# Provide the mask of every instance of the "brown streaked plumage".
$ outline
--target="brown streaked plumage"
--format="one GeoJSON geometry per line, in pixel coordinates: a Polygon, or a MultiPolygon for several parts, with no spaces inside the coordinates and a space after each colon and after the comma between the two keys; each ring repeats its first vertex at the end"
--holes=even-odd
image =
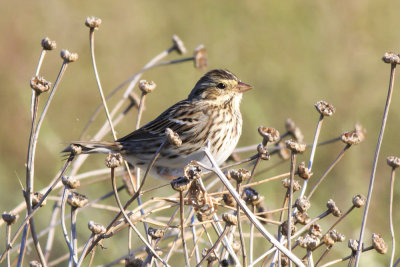
{"type": "MultiPolygon", "coordinates": [[[[223,163],[230,155],[238,142],[242,129],[242,119],[239,107],[242,97],[242,93],[251,89],[251,86],[240,81],[234,74],[227,70],[216,69],[206,73],[196,84],[187,98],[177,103],[166,110],[155,119],[137,130],[113,142],[93,141],[72,143],[82,147],[82,153],[121,153],[127,161],[140,168],[146,168],[155,152],[165,139],[165,129],[169,128],[178,133],[182,141],[182,145],[178,147],[166,144],[152,170],[152,175],[160,177],[175,177],[183,175],[183,168],[193,159],[209,165],[210,163],[201,150],[209,139],[211,146],[211,151],[218,164],[223,163]]],[[[71,148],[67,148],[63,152],[69,152],[71,148]]]]}

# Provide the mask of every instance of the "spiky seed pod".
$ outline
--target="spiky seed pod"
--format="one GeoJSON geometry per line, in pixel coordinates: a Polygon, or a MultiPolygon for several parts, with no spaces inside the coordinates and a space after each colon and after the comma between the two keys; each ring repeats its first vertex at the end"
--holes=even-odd
{"type": "Polygon", "coordinates": [[[77,188],[80,186],[80,181],[78,179],[69,177],[70,176],[64,176],[63,175],[62,180],[63,185],[67,186],[72,189],[76,189],[77,188]]]}
{"type": "Polygon", "coordinates": [[[341,141],[348,145],[356,145],[363,141],[362,140],[360,136],[357,132],[351,131],[350,132],[346,132],[341,135],[340,137],[341,141]]]}
{"type": "Polygon", "coordinates": [[[359,208],[363,207],[366,203],[366,199],[365,196],[364,196],[360,194],[353,196],[352,202],[355,207],[359,208]]]}
{"type": "Polygon", "coordinates": [[[153,81],[140,80],[138,85],[140,90],[141,90],[143,94],[147,94],[152,92],[154,91],[156,87],[156,83],[153,81]]]}
{"type": "Polygon", "coordinates": [[[178,146],[182,145],[182,141],[178,134],[169,128],[166,128],[165,133],[168,139],[168,141],[171,145],[175,146],[179,147],[178,146]]]}
{"type": "Polygon", "coordinates": [[[327,207],[330,212],[336,217],[340,217],[342,213],[341,213],[340,209],[336,206],[335,202],[331,199],[327,202],[327,207]]]}
{"type": "Polygon", "coordinates": [[[175,178],[172,182],[171,180],[171,187],[176,191],[183,192],[188,190],[191,184],[191,180],[190,180],[186,177],[180,177],[176,179],[175,178]]]}
{"type": "Polygon", "coordinates": [[[319,101],[314,105],[317,110],[321,115],[326,116],[332,116],[335,112],[335,108],[330,104],[326,102],[321,100],[322,101],[319,101]]]}
{"type": "Polygon", "coordinates": [[[178,53],[182,55],[183,54],[185,54],[187,50],[186,49],[183,42],[177,35],[173,35],[172,37],[173,45],[174,43],[174,48],[178,53]]]}
{"type": "Polygon", "coordinates": [[[398,64],[400,63],[400,59],[399,55],[396,54],[392,52],[386,52],[382,58],[382,59],[385,63],[394,64],[398,64]]]}
{"type": "Polygon", "coordinates": [[[295,202],[295,205],[297,209],[301,212],[305,212],[309,209],[311,205],[309,200],[305,197],[303,196],[302,198],[298,198],[295,202]]]}
{"type": "Polygon", "coordinates": [[[42,77],[34,76],[30,81],[30,85],[33,90],[35,90],[36,93],[39,94],[49,91],[51,87],[51,83],[46,80],[42,77]]]}
{"type": "Polygon", "coordinates": [[[100,224],[96,223],[93,221],[89,221],[88,224],[88,228],[93,234],[97,235],[106,233],[106,227],[100,224]]]}
{"type": "Polygon", "coordinates": [[[310,222],[311,219],[310,219],[309,215],[305,212],[296,211],[295,216],[294,214],[295,222],[295,223],[299,223],[300,224],[305,225],[310,222]]]}
{"type": "Polygon", "coordinates": [[[158,229],[150,227],[148,229],[148,235],[150,235],[153,240],[155,240],[159,239],[163,237],[165,233],[165,230],[161,229],[158,229]]]}
{"type": "Polygon", "coordinates": [[[62,51],[61,49],[60,55],[63,60],[68,63],[74,62],[78,60],[78,56],[79,57],[77,53],[72,53],[67,50],[63,49],[62,51]]]}
{"type": "Polygon", "coordinates": [[[89,16],[91,17],[87,17],[85,21],[85,25],[90,28],[93,29],[98,29],[101,24],[102,20],[101,19],[94,16],[89,16]]]}
{"type": "Polygon", "coordinates": [[[306,148],[306,144],[294,141],[295,140],[287,140],[285,143],[287,148],[293,152],[294,153],[302,153],[304,152],[306,148]]]}
{"type": "Polygon", "coordinates": [[[11,225],[15,223],[18,220],[19,216],[18,214],[8,213],[3,212],[2,215],[2,219],[8,224],[6,225],[11,225]]]}
{"type": "Polygon", "coordinates": [[[207,67],[208,64],[208,60],[206,48],[205,49],[204,45],[200,45],[195,49],[194,54],[194,64],[195,68],[203,70],[207,67]]]}
{"type": "Polygon", "coordinates": [[[122,165],[123,162],[123,158],[121,154],[119,153],[109,153],[105,159],[105,163],[106,167],[111,168],[116,168],[122,165]]]}
{"type": "Polygon", "coordinates": [[[185,166],[184,171],[184,176],[192,180],[199,179],[202,175],[202,171],[200,167],[197,163],[196,161],[192,161],[187,165],[185,166]]]}
{"type": "Polygon", "coordinates": [[[229,226],[233,225],[237,225],[238,221],[237,220],[237,216],[234,215],[229,213],[224,213],[223,215],[222,213],[222,218],[225,223],[229,226]]]}
{"type": "Polygon", "coordinates": [[[280,138],[280,136],[279,131],[273,128],[265,127],[266,126],[261,126],[258,128],[258,132],[263,138],[263,143],[265,143],[270,142],[270,143],[278,141],[280,138]]]}
{"type": "Polygon", "coordinates": [[[56,41],[52,40],[54,41],[51,40],[47,37],[46,37],[41,40],[41,45],[44,50],[52,50],[56,49],[56,41]]]}
{"type": "MultiPolygon", "coordinates": [[[[294,180],[293,183],[293,192],[295,192],[301,189],[301,187],[300,183],[296,180],[294,180]]],[[[282,180],[282,184],[284,187],[288,189],[290,186],[290,179],[288,178],[286,178],[282,180]]]]}
{"type": "Polygon", "coordinates": [[[373,233],[372,236],[372,242],[373,246],[378,253],[382,254],[386,254],[388,249],[386,244],[381,235],[382,234],[377,234],[373,233]]]}
{"type": "Polygon", "coordinates": [[[299,164],[297,172],[298,175],[305,180],[307,180],[314,174],[305,166],[305,162],[301,162],[301,164],[299,164]]]}
{"type": "Polygon", "coordinates": [[[71,192],[68,197],[67,202],[71,207],[76,208],[80,208],[84,206],[88,203],[88,200],[86,196],[82,194],[80,194],[76,192],[71,192]]]}
{"type": "Polygon", "coordinates": [[[250,178],[251,174],[248,170],[244,169],[235,169],[233,170],[229,170],[226,175],[228,179],[233,179],[238,183],[242,183],[242,182],[247,180],[250,178]]]}
{"type": "Polygon", "coordinates": [[[394,169],[399,167],[400,165],[400,158],[398,157],[393,156],[389,156],[388,158],[387,156],[387,163],[390,167],[394,168],[394,169]]]}

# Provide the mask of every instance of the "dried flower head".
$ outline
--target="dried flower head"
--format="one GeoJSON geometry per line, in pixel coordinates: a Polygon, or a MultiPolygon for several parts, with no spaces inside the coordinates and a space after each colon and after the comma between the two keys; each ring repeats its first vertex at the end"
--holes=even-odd
{"type": "Polygon", "coordinates": [[[13,224],[18,220],[19,216],[18,214],[13,214],[12,212],[8,213],[3,212],[2,214],[2,218],[8,225],[12,225],[13,224]]]}
{"type": "Polygon", "coordinates": [[[372,242],[373,246],[378,253],[382,254],[386,254],[388,249],[386,244],[384,240],[383,239],[381,234],[377,234],[373,233],[372,236],[372,242]]]}
{"type": "Polygon", "coordinates": [[[308,250],[312,250],[317,247],[320,243],[320,239],[318,237],[307,234],[303,237],[304,236],[300,236],[297,240],[297,244],[298,243],[300,247],[305,248],[308,250]]]}
{"type": "Polygon", "coordinates": [[[330,212],[336,217],[340,217],[341,216],[341,212],[339,208],[338,208],[335,203],[331,198],[327,203],[327,207],[330,212]]]}
{"type": "Polygon", "coordinates": [[[71,207],[76,208],[80,208],[84,206],[88,203],[88,200],[86,196],[82,194],[80,194],[76,192],[71,192],[68,197],[67,202],[71,207]]]}
{"type": "Polygon", "coordinates": [[[279,140],[280,139],[280,135],[278,131],[277,130],[273,128],[269,128],[264,126],[260,126],[258,129],[259,134],[263,137],[263,142],[266,146],[267,142],[275,142],[279,140]]]}
{"type": "Polygon", "coordinates": [[[220,266],[224,267],[228,267],[229,265],[229,261],[226,259],[222,259],[224,260],[220,261],[220,266]]]}
{"type": "Polygon", "coordinates": [[[123,162],[123,158],[121,154],[119,153],[109,153],[105,159],[105,163],[106,167],[111,168],[116,168],[122,165],[123,162]]]}
{"type": "Polygon", "coordinates": [[[304,138],[304,136],[301,131],[300,128],[296,127],[295,123],[289,118],[285,121],[285,127],[286,129],[292,137],[294,137],[296,141],[301,142],[303,142],[304,138]]]}
{"type": "Polygon", "coordinates": [[[56,49],[56,41],[51,41],[48,37],[45,37],[43,40],[42,38],[41,45],[44,50],[52,50],[56,49]]]}
{"type": "Polygon", "coordinates": [[[295,221],[295,223],[299,223],[300,224],[305,225],[310,222],[311,219],[310,219],[309,215],[305,212],[296,211],[294,215],[295,221]]]}
{"type": "Polygon", "coordinates": [[[61,50],[60,54],[62,59],[66,62],[69,63],[74,62],[78,60],[78,54],[76,53],[72,53],[67,50],[63,49],[65,50],[61,50]]]}
{"type": "Polygon", "coordinates": [[[142,267],[143,265],[143,260],[139,258],[137,258],[133,255],[130,256],[125,259],[125,267],[142,267]]]}
{"type": "Polygon", "coordinates": [[[225,223],[229,226],[233,225],[237,225],[238,221],[237,220],[237,216],[229,213],[224,213],[223,215],[222,213],[222,218],[225,223]]]}
{"type": "Polygon", "coordinates": [[[100,224],[96,223],[93,221],[89,221],[88,224],[88,228],[93,234],[97,235],[106,233],[106,227],[100,224]]]}
{"type": "MultiPolygon", "coordinates": [[[[297,180],[293,180],[293,192],[295,192],[301,189],[301,185],[300,184],[297,180]]],[[[282,184],[285,188],[289,189],[290,185],[290,179],[288,178],[286,178],[282,180],[282,184]]]]}
{"type": "Polygon", "coordinates": [[[33,260],[29,262],[29,266],[32,267],[42,267],[42,265],[39,261],[35,260],[33,260]]]}
{"type": "MultiPolygon", "coordinates": [[[[218,259],[217,254],[216,256],[215,250],[211,252],[207,259],[208,262],[212,262],[218,259]]],[[[202,251],[202,256],[204,257],[208,254],[209,250],[210,249],[204,248],[202,251]]]]}
{"type": "Polygon", "coordinates": [[[248,187],[249,188],[245,188],[244,193],[244,199],[246,203],[246,204],[256,206],[261,203],[264,199],[264,197],[259,194],[255,189],[248,187]]]}
{"type": "Polygon", "coordinates": [[[195,68],[197,68],[203,70],[207,67],[208,63],[207,51],[206,50],[204,46],[205,45],[200,45],[195,49],[194,54],[194,62],[195,68]]]}
{"type": "Polygon", "coordinates": [[[363,207],[366,203],[366,199],[365,196],[364,196],[360,194],[353,196],[352,202],[355,207],[359,208],[363,207]]]}
{"type": "Polygon", "coordinates": [[[257,150],[259,158],[263,160],[268,160],[270,159],[270,155],[269,155],[268,151],[263,144],[259,144],[257,147],[257,150]]]}
{"type": "Polygon", "coordinates": [[[346,132],[341,135],[340,137],[341,141],[348,145],[356,145],[363,141],[360,135],[355,131],[349,131],[351,132],[346,132]]]}
{"type": "Polygon", "coordinates": [[[76,189],[77,188],[80,186],[80,181],[78,179],[69,177],[70,176],[64,176],[63,175],[62,180],[63,185],[67,186],[72,189],[76,189]]]}
{"type": "Polygon", "coordinates": [[[231,207],[235,207],[236,203],[235,199],[233,197],[230,193],[227,193],[223,194],[223,200],[226,205],[231,207]]]}
{"type": "MultiPolygon", "coordinates": [[[[43,197],[43,194],[39,192],[36,192],[32,194],[32,206],[35,208],[39,203],[43,197]]],[[[45,199],[40,205],[40,207],[42,207],[46,205],[47,201],[47,199],[45,199]]]]}
{"type": "Polygon", "coordinates": [[[171,187],[176,191],[183,192],[188,190],[191,184],[191,180],[190,180],[186,177],[180,177],[171,181],[171,187]]]}
{"type": "Polygon", "coordinates": [[[93,16],[89,16],[91,17],[87,17],[85,21],[85,25],[90,28],[93,29],[98,29],[98,28],[100,25],[102,21],[101,19],[93,16]]]}
{"type": "Polygon", "coordinates": [[[51,83],[46,80],[42,77],[34,76],[30,81],[30,85],[33,90],[35,90],[36,93],[39,94],[49,91],[51,87],[51,83]]]}
{"type": "Polygon", "coordinates": [[[146,80],[140,80],[138,86],[140,90],[141,90],[143,94],[147,94],[153,92],[155,89],[157,85],[156,84],[154,81],[150,81],[150,82],[146,80]]]}
{"type": "Polygon", "coordinates": [[[190,179],[199,179],[202,175],[202,171],[200,167],[196,161],[192,161],[187,165],[185,166],[184,171],[184,176],[190,179]]]}
{"type": "Polygon", "coordinates": [[[297,209],[301,212],[305,212],[309,209],[311,205],[309,200],[307,199],[309,198],[307,198],[303,196],[304,197],[299,198],[295,201],[295,205],[297,209]]]}
{"type": "Polygon", "coordinates": [[[208,221],[212,219],[213,215],[212,213],[206,213],[198,212],[196,215],[196,217],[200,223],[201,222],[208,221]]]}
{"type": "Polygon", "coordinates": [[[305,162],[301,162],[301,164],[299,164],[297,172],[298,175],[305,180],[309,179],[313,174],[305,165],[305,162]]]}
{"type": "Polygon", "coordinates": [[[250,178],[251,174],[248,170],[244,169],[240,168],[242,169],[238,169],[230,170],[226,173],[227,178],[229,179],[233,179],[238,183],[242,183],[242,182],[247,180],[250,178]]]}
{"type": "Polygon", "coordinates": [[[173,35],[172,37],[173,45],[174,43],[174,48],[178,53],[182,55],[183,54],[185,54],[187,50],[186,49],[183,42],[177,35],[173,35]]]}
{"type": "Polygon", "coordinates": [[[169,143],[175,146],[180,146],[182,144],[182,140],[180,138],[178,134],[169,128],[166,128],[165,133],[168,139],[169,143]]]}
{"type": "Polygon", "coordinates": [[[281,265],[280,266],[284,267],[285,266],[289,266],[289,261],[288,257],[284,256],[282,256],[281,259],[281,265]]]}
{"type": "Polygon", "coordinates": [[[386,52],[382,58],[382,60],[386,63],[394,64],[398,64],[400,63],[400,59],[399,55],[396,54],[392,52],[386,52]]]}
{"type": "Polygon", "coordinates": [[[354,253],[357,251],[359,243],[357,240],[349,239],[348,244],[348,246],[352,251],[354,253]]]}
{"type": "Polygon", "coordinates": [[[159,239],[163,237],[165,233],[165,230],[163,229],[158,229],[150,227],[148,229],[148,235],[150,235],[153,240],[159,239]]]}
{"type": "Polygon", "coordinates": [[[394,168],[394,169],[399,167],[400,165],[400,158],[394,156],[391,156],[387,157],[387,163],[390,167],[394,168]]]}
{"type": "Polygon", "coordinates": [[[345,240],[345,236],[339,232],[334,229],[332,231],[331,229],[328,233],[332,239],[336,242],[343,242],[345,240]]]}
{"type": "Polygon", "coordinates": [[[335,112],[335,108],[330,104],[326,102],[321,100],[322,101],[319,101],[314,105],[317,110],[321,115],[326,116],[332,116],[335,112]]]}
{"type": "Polygon", "coordinates": [[[322,230],[320,226],[321,225],[319,225],[315,223],[313,224],[309,227],[309,234],[316,237],[321,237],[322,235],[322,230]]]}
{"type": "Polygon", "coordinates": [[[304,152],[306,148],[306,144],[295,141],[291,139],[292,140],[287,140],[285,143],[287,148],[291,150],[294,153],[302,153],[304,152]]]}
{"type": "MultiPolygon", "coordinates": [[[[288,232],[287,233],[288,227],[288,222],[287,220],[283,222],[280,226],[281,230],[281,234],[285,236],[287,236],[288,232]]],[[[293,235],[296,231],[297,230],[295,225],[294,224],[293,220],[291,220],[291,225],[290,227],[291,231],[291,235],[293,235]]]]}

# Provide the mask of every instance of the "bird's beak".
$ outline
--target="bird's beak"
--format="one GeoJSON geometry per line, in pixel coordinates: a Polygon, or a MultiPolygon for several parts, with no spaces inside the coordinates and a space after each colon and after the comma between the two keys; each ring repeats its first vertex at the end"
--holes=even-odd
{"type": "Polygon", "coordinates": [[[248,84],[244,83],[240,81],[239,81],[237,86],[236,89],[237,91],[242,93],[247,91],[253,88],[252,87],[252,86],[248,84]]]}

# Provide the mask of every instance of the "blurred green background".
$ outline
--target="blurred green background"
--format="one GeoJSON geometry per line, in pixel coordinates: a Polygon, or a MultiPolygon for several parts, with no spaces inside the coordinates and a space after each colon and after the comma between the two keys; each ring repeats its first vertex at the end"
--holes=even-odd
{"type": "MultiPolygon", "coordinates": [[[[319,115],[313,106],[318,100],[324,100],[336,106],[336,114],[324,122],[320,140],[327,140],[353,128],[358,121],[368,130],[365,142],[351,149],[316,193],[312,216],[324,212],[326,201],[331,197],[344,210],[351,206],[351,197],[359,192],[366,195],[377,138],[386,98],[390,67],[381,61],[382,54],[389,51],[400,52],[400,42],[398,13],[400,2],[396,1],[264,1],[231,1],[227,0],[183,1],[80,1],[4,1],[0,27],[0,76],[2,87],[1,93],[0,166],[0,210],[10,210],[23,200],[20,183],[25,184],[25,163],[30,124],[30,79],[34,74],[41,49],[40,40],[47,36],[57,41],[57,50],[47,55],[40,75],[53,82],[61,65],[59,51],[64,48],[79,54],[79,60],[69,66],[48,113],[40,135],[36,160],[36,189],[46,186],[63,164],[59,153],[70,140],[76,140],[100,100],[90,62],[88,39],[88,29],[84,25],[85,17],[93,15],[101,18],[103,22],[95,37],[98,68],[105,93],[109,92],[125,79],[137,71],[155,55],[171,46],[171,35],[177,34],[184,42],[190,54],[200,44],[205,44],[209,58],[209,70],[215,68],[228,68],[244,81],[254,86],[254,90],[245,94],[242,106],[244,128],[240,146],[255,144],[260,142],[256,127],[263,125],[276,128],[283,134],[285,119],[292,118],[304,133],[306,142],[311,142],[319,115]]],[[[400,122],[400,91],[396,84],[379,163],[365,243],[370,244],[370,233],[381,232],[389,246],[388,211],[390,170],[386,163],[386,157],[392,155],[400,156],[399,126],[400,122]]],[[[185,98],[203,72],[194,68],[190,62],[147,71],[142,78],[155,81],[159,86],[147,99],[143,123],[147,122],[175,102],[185,98]]],[[[334,144],[317,150],[313,171],[316,180],[335,158],[344,144],[334,144]]],[[[355,210],[339,229],[348,238],[358,239],[363,210],[355,210]]],[[[279,208],[284,192],[279,182],[258,189],[266,196],[266,203],[271,208],[279,208]]],[[[135,123],[135,111],[116,129],[120,137],[133,130],[135,123]]],[[[384,256],[366,252],[361,263],[373,262],[375,267],[388,261],[389,255],[384,256]]],[[[104,156],[94,156],[84,168],[102,167],[104,156]]],[[[398,203],[400,197],[396,185],[395,194],[395,227],[400,223],[398,203]]],[[[105,118],[102,113],[89,132],[88,140],[105,118]]],[[[289,170],[289,162],[262,177],[289,170]]],[[[89,196],[94,198],[111,190],[108,185],[89,196]]],[[[119,252],[113,251],[113,259],[126,251],[122,244],[119,252]]],[[[335,256],[346,256],[350,251],[346,249],[335,256]]],[[[180,58],[177,54],[171,54],[168,59],[180,58]]],[[[300,160],[308,161],[309,151],[300,160]]],[[[262,162],[265,167],[273,162],[262,162]]]]}

